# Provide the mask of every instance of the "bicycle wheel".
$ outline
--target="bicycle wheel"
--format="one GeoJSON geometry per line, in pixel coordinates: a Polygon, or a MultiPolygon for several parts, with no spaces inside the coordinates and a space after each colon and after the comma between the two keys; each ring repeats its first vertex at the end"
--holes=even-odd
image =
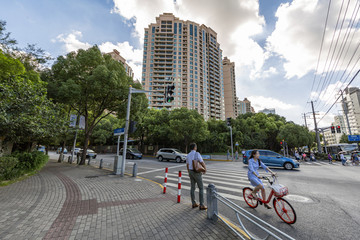
{"type": "Polygon", "coordinates": [[[244,199],[248,206],[250,206],[252,208],[256,208],[258,205],[258,201],[256,199],[255,200],[251,194],[252,193],[252,189],[248,187],[244,187],[246,188],[243,188],[243,195],[244,199]]]}
{"type": "Polygon", "coordinates": [[[296,221],[296,214],[294,209],[290,204],[289,202],[282,198],[274,198],[273,201],[273,205],[275,210],[277,214],[282,220],[288,224],[294,224],[296,221]]]}

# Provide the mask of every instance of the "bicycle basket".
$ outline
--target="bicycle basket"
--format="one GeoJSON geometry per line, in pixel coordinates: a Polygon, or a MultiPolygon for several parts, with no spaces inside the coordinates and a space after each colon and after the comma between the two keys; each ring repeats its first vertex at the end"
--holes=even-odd
{"type": "Polygon", "coordinates": [[[288,193],[288,188],[286,186],[279,184],[275,184],[271,185],[271,187],[274,191],[274,195],[277,197],[282,197],[287,195],[288,193]]]}

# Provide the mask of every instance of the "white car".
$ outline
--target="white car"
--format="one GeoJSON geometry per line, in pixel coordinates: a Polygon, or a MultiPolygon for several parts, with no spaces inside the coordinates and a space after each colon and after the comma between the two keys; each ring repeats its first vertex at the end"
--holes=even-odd
{"type": "Polygon", "coordinates": [[[180,150],[172,148],[162,148],[157,152],[156,157],[159,161],[163,161],[164,159],[168,161],[170,160],[174,160],[178,163],[183,162],[185,162],[187,157],[187,154],[182,153],[180,150]]]}

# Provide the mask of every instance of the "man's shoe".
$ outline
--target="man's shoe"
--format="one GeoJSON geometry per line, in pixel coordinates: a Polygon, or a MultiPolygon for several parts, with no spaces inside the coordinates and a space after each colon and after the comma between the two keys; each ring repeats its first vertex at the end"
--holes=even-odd
{"type": "Polygon", "coordinates": [[[203,205],[199,207],[199,210],[207,210],[207,207],[203,205]]]}
{"type": "Polygon", "coordinates": [[[200,207],[198,206],[200,205],[196,203],[192,205],[192,208],[200,207]]]}

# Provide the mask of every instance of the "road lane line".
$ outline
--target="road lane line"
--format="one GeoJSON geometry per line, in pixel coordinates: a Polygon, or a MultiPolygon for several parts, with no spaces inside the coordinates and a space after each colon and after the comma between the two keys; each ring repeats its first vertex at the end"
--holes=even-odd
{"type": "MultiPolygon", "coordinates": [[[[156,169],[144,172],[141,172],[136,175],[140,175],[154,172],[161,171],[165,171],[165,166],[164,168],[156,169]]],[[[181,167],[185,167],[186,169],[186,166],[184,165],[180,165],[178,166],[168,167],[168,169],[178,168],[181,167]]]]}
{"type": "MultiPolygon", "coordinates": [[[[218,194],[219,194],[224,197],[227,198],[235,200],[244,201],[243,197],[241,197],[234,195],[223,193],[218,192],[218,194]]],[[[173,187],[177,189],[178,185],[177,183],[175,184],[171,183],[167,183],[167,186],[169,186],[173,187]]],[[[182,189],[189,190],[189,191],[192,189],[188,186],[184,185],[182,185],[182,189]]],[[[204,191],[204,195],[206,195],[206,191],[204,191]]]]}
{"type": "MultiPolygon", "coordinates": [[[[203,175],[203,181],[208,181],[206,182],[212,181],[210,182],[215,182],[223,184],[238,186],[239,184],[239,182],[244,183],[249,183],[249,181],[247,180],[230,180],[223,178],[217,177],[213,177],[209,175],[205,175],[204,177],[203,175]],[[222,181],[217,181],[219,180],[224,180],[222,181]],[[218,180],[213,180],[213,179],[217,179],[218,180]],[[235,183],[232,183],[233,182],[235,183]]],[[[174,174],[171,174],[171,173],[167,175],[176,177],[178,175],[174,174]]],[[[190,177],[184,174],[182,177],[188,179],[190,177]]]]}

